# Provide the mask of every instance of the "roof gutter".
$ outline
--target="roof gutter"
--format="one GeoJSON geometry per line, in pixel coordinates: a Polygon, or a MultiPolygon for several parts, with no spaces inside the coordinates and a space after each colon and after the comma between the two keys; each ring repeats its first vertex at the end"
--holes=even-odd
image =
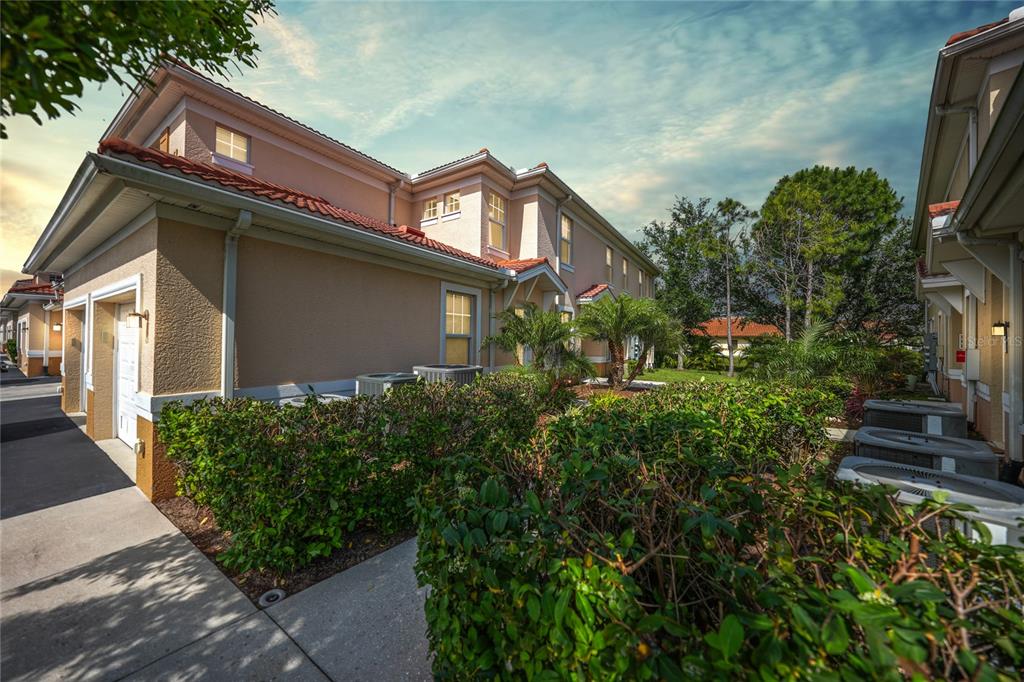
{"type": "Polygon", "coordinates": [[[258,215],[295,224],[328,234],[342,235],[356,242],[385,248],[436,263],[450,266],[491,279],[505,279],[509,275],[503,270],[481,265],[407,242],[379,234],[332,219],[322,218],[303,210],[289,208],[148,167],[109,156],[90,153],[93,162],[99,169],[128,180],[132,180],[170,192],[210,200],[232,208],[251,211],[254,217],[258,215]]]}

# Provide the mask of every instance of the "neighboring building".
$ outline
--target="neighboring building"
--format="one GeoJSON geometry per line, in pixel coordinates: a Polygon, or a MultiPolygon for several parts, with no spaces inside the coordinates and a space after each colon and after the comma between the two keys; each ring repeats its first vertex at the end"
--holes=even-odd
{"type": "MultiPolygon", "coordinates": [[[[166,401],[220,395],[274,399],[303,392],[351,391],[358,373],[410,369],[414,364],[471,362],[491,368],[515,362],[479,340],[496,331],[493,313],[532,302],[572,317],[588,299],[577,297],[599,284],[637,296],[651,295],[655,266],[543,163],[522,171],[510,169],[485,150],[420,174],[408,175],[177,64],[164,64],[152,74],[153,88],[138,88],[114,119],[96,153],[87,154],[64,197],[25,264],[26,272],[52,270],[64,273],[64,410],[86,412],[86,432],[94,439],[117,437],[137,447],[137,483],[150,498],[173,494],[174,473],[155,447],[153,424],[166,401]]],[[[588,354],[603,363],[607,350],[590,344],[588,354]]]]}
{"type": "MultiPolygon", "coordinates": [[[[748,348],[752,339],[765,336],[782,336],[781,332],[776,326],[748,321],[738,317],[731,317],[731,332],[734,353],[739,357],[748,348]]],[[[706,335],[712,338],[719,353],[724,356],[728,356],[728,335],[729,325],[725,317],[708,320],[697,328],[706,335]]]]}
{"type": "Polygon", "coordinates": [[[18,280],[10,288],[0,303],[0,337],[5,357],[8,340],[14,339],[17,347],[16,365],[26,376],[59,375],[62,355],[62,336],[61,329],[62,317],[59,293],[55,290],[50,276],[44,273],[29,279],[18,280]]]}
{"type": "Polygon", "coordinates": [[[924,255],[919,268],[918,293],[925,302],[926,331],[934,347],[931,377],[938,389],[952,401],[961,403],[975,429],[1016,462],[1024,458],[1024,407],[1021,400],[1024,381],[1024,290],[1021,255],[1024,241],[1024,78],[1021,67],[1024,58],[1024,7],[998,22],[953,35],[939,54],[930,104],[914,220],[913,243],[924,255]]]}

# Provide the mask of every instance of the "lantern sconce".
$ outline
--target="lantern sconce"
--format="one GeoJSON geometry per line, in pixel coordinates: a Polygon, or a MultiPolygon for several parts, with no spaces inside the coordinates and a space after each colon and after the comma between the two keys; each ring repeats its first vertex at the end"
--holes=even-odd
{"type": "Polygon", "coordinates": [[[991,332],[992,336],[1001,337],[1006,337],[1006,332],[1009,326],[1008,322],[993,322],[992,325],[991,332]]]}
{"type": "Polygon", "coordinates": [[[140,329],[142,326],[142,320],[144,319],[148,321],[148,310],[141,312],[131,312],[127,314],[126,327],[133,329],[140,329]]]}
{"type": "Polygon", "coordinates": [[[58,322],[57,322],[52,325],[52,331],[57,332],[61,332],[62,330],[62,323],[58,322]]]}

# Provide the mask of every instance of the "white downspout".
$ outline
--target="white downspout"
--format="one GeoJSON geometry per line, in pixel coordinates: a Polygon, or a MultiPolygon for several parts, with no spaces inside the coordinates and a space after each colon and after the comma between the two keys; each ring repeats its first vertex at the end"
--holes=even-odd
{"type": "Polygon", "coordinates": [[[44,309],[44,321],[43,366],[46,370],[47,375],[50,375],[49,363],[50,339],[50,311],[45,309],[44,309]]]}
{"type": "Polygon", "coordinates": [[[235,347],[236,284],[237,276],[237,246],[239,235],[252,225],[252,215],[250,211],[241,210],[233,227],[225,234],[225,245],[223,287],[221,366],[221,395],[227,399],[233,398],[235,378],[234,373],[235,347]]]}

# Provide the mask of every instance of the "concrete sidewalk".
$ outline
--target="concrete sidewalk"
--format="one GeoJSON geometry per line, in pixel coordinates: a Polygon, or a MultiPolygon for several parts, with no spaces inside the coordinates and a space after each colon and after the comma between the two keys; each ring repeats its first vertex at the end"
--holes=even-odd
{"type": "Polygon", "coordinates": [[[28,488],[15,491],[25,509],[0,520],[0,666],[5,680],[81,679],[252,680],[294,679],[325,680],[431,679],[422,606],[425,592],[417,590],[413,571],[416,544],[412,540],[285,600],[266,611],[260,611],[144,497],[106,457],[79,429],[54,422],[57,396],[10,402],[6,386],[1,395],[4,432],[18,436],[3,445],[0,466],[28,488]],[[75,476],[64,477],[56,487],[34,485],[33,477],[47,474],[46,467],[71,461],[80,466],[80,476],[95,476],[91,468],[110,469],[121,478],[116,487],[85,495],[75,476]],[[8,460],[13,442],[21,448],[8,460]]]}

